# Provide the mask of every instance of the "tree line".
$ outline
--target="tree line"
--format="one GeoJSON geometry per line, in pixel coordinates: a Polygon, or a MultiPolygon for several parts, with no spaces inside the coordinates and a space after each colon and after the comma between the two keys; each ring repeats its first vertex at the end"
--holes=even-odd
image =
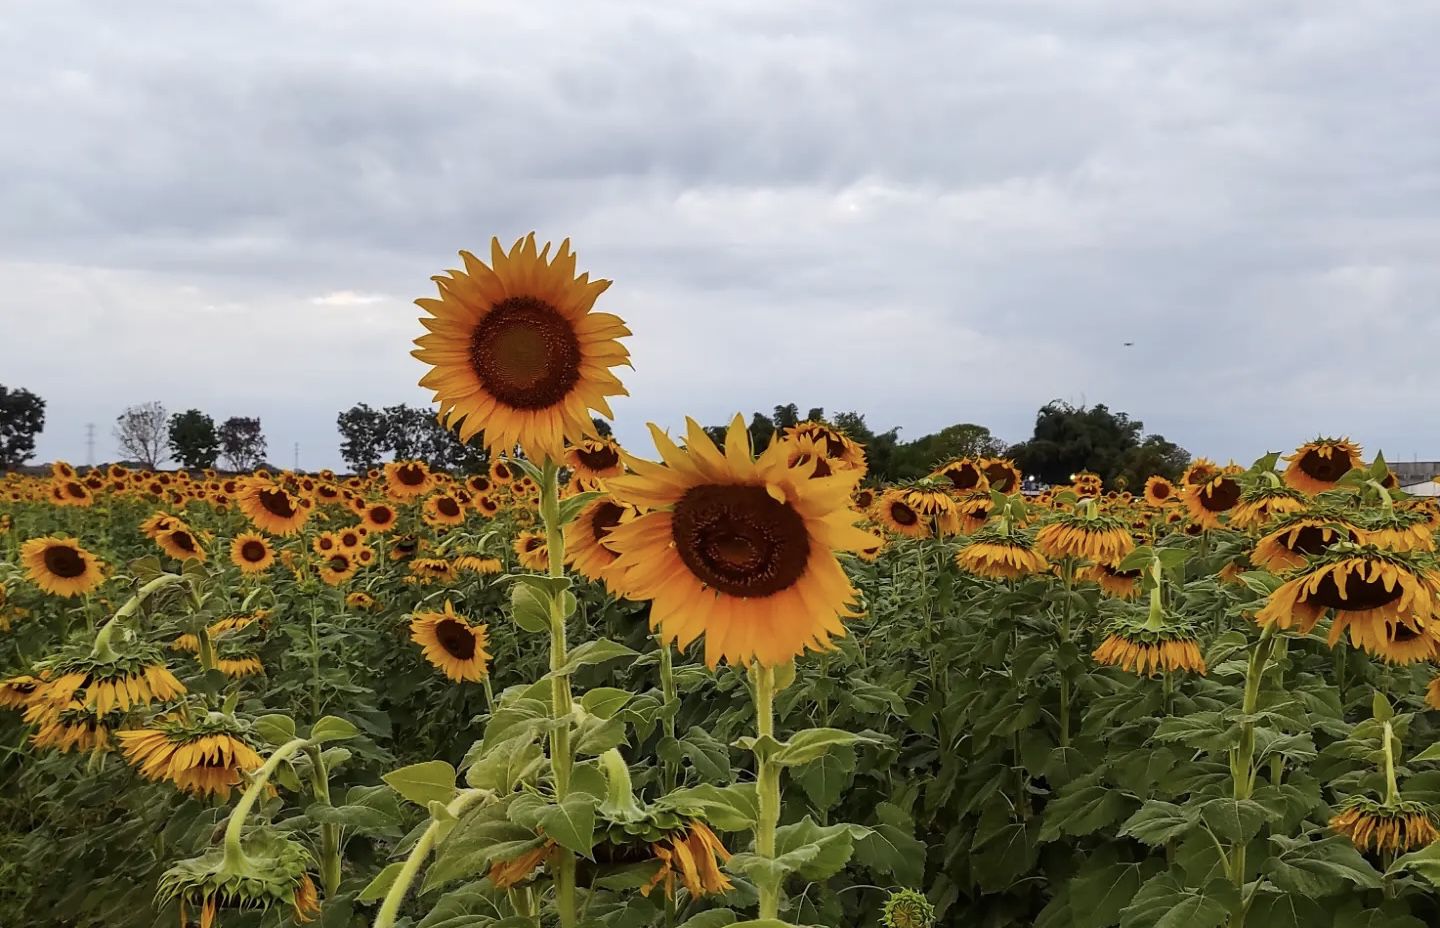
{"type": "MultiPolygon", "coordinates": [[[[802,408],[793,403],[774,406],[770,413],[754,412],[748,425],[756,448],[766,447],[773,436],[806,420],[824,421],[865,446],[870,472],[876,481],[891,482],[925,477],[940,462],[960,457],[1010,457],[1026,475],[1048,484],[1064,484],[1079,471],[1096,472],[1110,488],[1138,488],[1153,473],[1175,479],[1189,463],[1189,452],[1159,434],[1146,434],[1143,422],[1101,404],[1079,407],[1056,399],[1038,409],[1031,437],[1014,444],[1005,443],[984,426],[963,421],[910,441],[900,439],[900,426],[876,432],[856,410],[827,415],[823,407],[802,408]]],[[[195,469],[222,466],[233,471],[250,471],[266,463],[267,445],[259,418],[233,416],[219,423],[198,408],[171,414],[157,401],[129,407],[118,417],[113,431],[122,454],[137,463],[154,469],[173,459],[180,466],[195,469]]],[[[473,473],[488,467],[489,458],[480,442],[465,443],[438,421],[435,409],[401,404],[376,408],[361,402],[337,415],[341,457],[352,472],[362,472],[391,459],[422,460],[433,468],[473,473]]],[[[0,387],[0,470],[19,467],[34,457],[35,438],[45,426],[45,401],[26,389],[0,387]]],[[[602,436],[611,434],[611,424],[598,418],[593,421],[602,436]]],[[[724,425],[708,427],[711,436],[723,439],[724,425]]]]}

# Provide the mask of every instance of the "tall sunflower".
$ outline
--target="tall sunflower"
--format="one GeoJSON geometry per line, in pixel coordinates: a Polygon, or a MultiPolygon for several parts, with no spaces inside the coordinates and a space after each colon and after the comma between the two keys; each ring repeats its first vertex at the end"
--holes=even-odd
{"type": "Polygon", "coordinates": [[[779,665],[809,649],[825,649],[845,631],[840,618],[850,615],[856,594],[837,559],[836,551],[856,551],[875,546],[876,538],[854,526],[862,516],[851,508],[851,494],[862,473],[857,467],[815,480],[808,469],[787,467],[785,449],[777,442],[755,459],[743,420],[737,415],[729,426],[722,453],[699,424],[687,419],[686,446],[683,450],[653,424],[650,429],[664,464],[632,461],[632,476],[611,479],[607,485],[615,498],[649,512],[610,531],[609,544],[620,555],[613,567],[628,598],[652,601],[651,622],[664,639],[685,647],[703,635],[707,663],[779,665]]]}
{"type": "Polygon", "coordinates": [[[1229,522],[1231,527],[1246,531],[1260,529],[1274,520],[1305,511],[1310,503],[1299,491],[1287,486],[1272,486],[1267,482],[1243,490],[1239,501],[1230,511],[1229,522]]]}
{"type": "Polygon", "coordinates": [[[599,438],[583,439],[566,449],[565,463],[577,474],[593,478],[604,478],[622,475],[624,471],[621,448],[617,442],[611,438],[599,438]]]}
{"type": "Polygon", "coordinates": [[[168,555],[178,560],[195,560],[201,562],[206,561],[206,554],[195,534],[187,528],[181,527],[164,532],[157,536],[156,541],[160,548],[168,555]]]}
{"type": "Polygon", "coordinates": [[[882,494],[875,508],[875,518],[886,530],[912,538],[927,538],[931,533],[931,524],[923,515],[915,510],[906,500],[904,492],[897,489],[889,489],[882,494]]]}
{"type": "Polygon", "coordinates": [[[1315,494],[1333,488],[1345,474],[1361,464],[1361,448],[1346,438],[1335,439],[1322,437],[1303,445],[1288,459],[1289,463],[1283,475],[1287,484],[1306,493],[1315,494]]]}
{"type": "Polygon", "coordinates": [[[1203,482],[1192,483],[1185,488],[1184,501],[1193,523],[1208,529],[1220,528],[1220,516],[1229,512],[1238,505],[1242,497],[1243,489],[1237,477],[1240,471],[1235,465],[1220,469],[1203,482]]]}
{"type": "Polygon", "coordinates": [[[1176,497],[1176,491],[1174,485],[1165,477],[1158,475],[1153,475],[1147,479],[1144,488],[1144,500],[1148,505],[1158,507],[1172,503],[1176,497]]]}
{"type": "Polygon", "coordinates": [[[1362,627],[1351,634],[1368,635],[1387,625],[1402,624],[1421,632],[1433,619],[1440,590],[1440,575],[1408,555],[1367,546],[1337,544],[1297,575],[1272,592],[1265,606],[1254,617],[1261,625],[1273,623],[1284,629],[1296,624],[1301,632],[1308,635],[1328,609],[1336,613],[1329,640],[1332,646],[1346,628],[1362,627]]]}
{"type": "Polygon", "coordinates": [[[434,484],[434,478],[426,464],[421,461],[394,461],[385,464],[386,492],[392,499],[403,502],[417,498],[429,491],[434,484]]]}
{"type": "Polygon", "coordinates": [[[471,625],[466,619],[456,614],[452,603],[447,598],[442,612],[415,613],[410,624],[412,641],[422,646],[424,657],[451,680],[478,682],[488,674],[487,625],[471,625]]]}
{"type": "Polygon", "coordinates": [[[607,538],[615,526],[634,518],[637,513],[634,507],[618,503],[606,497],[599,497],[588,503],[564,529],[566,563],[590,580],[604,580],[610,567],[619,556],[605,544],[607,538]]]}
{"type": "Polygon", "coordinates": [[[1357,544],[1361,539],[1360,530],[1346,519],[1320,511],[1293,515],[1283,520],[1267,534],[1258,540],[1249,558],[1256,566],[1278,574],[1286,569],[1303,566],[1307,558],[1321,554],[1333,545],[1345,541],[1357,544]]]}
{"type": "Polygon", "coordinates": [[[628,363],[628,351],[616,339],[630,334],[620,317],[591,310],[610,281],[590,281],[588,273],[575,277],[576,260],[567,239],[552,260],[549,243],[538,251],[533,233],[505,252],[494,239],[490,266],[462,251],[465,268],[436,279],[440,298],[416,300],[432,316],[421,320],[430,333],[417,338],[415,356],[432,368],[419,383],[434,390],[443,424],[457,429],[463,442],[483,432],[486,447],[500,453],[520,445],[531,460],[562,458],[565,442],[596,436],[591,409],[613,419],[607,398],[627,393],[609,369],[628,363]]]}
{"type": "Polygon", "coordinates": [[[981,458],[979,464],[991,489],[1008,494],[1019,490],[1024,476],[1011,458],[981,458]]]}
{"type": "Polygon", "coordinates": [[[1088,559],[1100,563],[1120,563],[1134,548],[1134,541],[1125,522],[1112,516],[1089,513],[1061,513],[1039,529],[1036,535],[1036,546],[1045,555],[1056,560],[1067,557],[1088,559]]]}
{"type": "Polygon", "coordinates": [[[960,548],[955,557],[958,566],[972,574],[993,579],[1014,579],[1022,576],[1044,572],[1049,569],[1049,564],[1041,554],[1034,550],[1032,539],[1024,532],[989,529],[976,534],[960,548]]]}
{"type": "Polygon", "coordinates": [[[73,597],[91,592],[103,582],[103,563],[74,540],[51,536],[27,540],[20,547],[20,558],[26,569],[28,578],[47,593],[67,597],[73,597]]]}
{"type": "Polygon", "coordinates": [[[988,488],[988,481],[981,463],[967,457],[952,460],[935,469],[931,478],[947,480],[954,489],[961,491],[982,490],[988,488]]]}
{"type": "Polygon", "coordinates": [[[305,505],[307,501],[290,493],[282,487],[266,479],[256,478],[246,481],[237,498],[238,507],[256,527],[268,533],[283,536],[295,534],[308,519],[310,508],[305,505]]]}
{"type": "Polygon", "coordinates": [[[149,728],[117,731],[115,736],[125,757],[147,780],[172,782],[180,790],[200,796],[214,796],[226,801],[233,789],[241,784],[241,774],[259,768],[264,760],[244,738],[236,725],[219,713],[212,713],[205,719],[188,724],[177,721],[161,721],[149,728]]]}
{"type": "Polygon", "coordinates": [[[807,420],[785,430],[784,435],[787,439],[807,438],[813,440],[824,454],[837,468],[865,470],[867,465],[863,446],[838,429],[824,422],[812,420],[807,420]]]}

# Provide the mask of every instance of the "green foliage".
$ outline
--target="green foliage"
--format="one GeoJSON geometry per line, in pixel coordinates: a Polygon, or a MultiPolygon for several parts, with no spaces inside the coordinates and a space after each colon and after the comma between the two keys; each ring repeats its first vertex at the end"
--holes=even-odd
{"type": "Polygon", "coordinates": [[[191,409],[184,412],[171,415],[168,427],[168,445],[172,457],[184,467],[190,469],[213,468],[219,455],[221,445],[220,437],[213,419],[198,409],[191,409]]]}
{"type": "Polygon", "coordinates": [[[45,401],[30,391],[19,387],[11,388],[0,384],[0,472],[21,466],[33,457],[36,436],[42,432],[45,424],[45,401]]]}

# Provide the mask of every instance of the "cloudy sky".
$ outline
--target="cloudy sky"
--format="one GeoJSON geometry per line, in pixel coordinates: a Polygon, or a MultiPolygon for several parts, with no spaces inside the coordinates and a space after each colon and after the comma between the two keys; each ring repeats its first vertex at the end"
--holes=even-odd
{"type": "Polygon", "coordinates": [[[599,305],[631,323],[630,398],[617,404],[619,435],[639,447],[646,419],[675,427],[688,413],[709,422],[783,402],[856,410],[911,439],[957,421],[983,422],[1009,441],[1027,437],[1037,407],[1054,397],[1123,409],[1197,454],[1245,459],[1324,433],[1347,433],[1396,459],[1440,458],[1434,420],[1440,328],[1440,8],[1434,0],[963,0],[542,3],[469,0],[277,0],[261,2],[0,0],[0,383],[30,387],[50,403],[39,457],[85,461],[85,424],[97,424],[97,459],[115,456],[111,424],[127,403],[262,417],[276,464],[337,465],[335,413],[355,403],[426,402],[409,342],[420,332],[413,303],[462,248],[483,249],[490,236],[573,237],[584,269],[616,281],[599,305]]]}

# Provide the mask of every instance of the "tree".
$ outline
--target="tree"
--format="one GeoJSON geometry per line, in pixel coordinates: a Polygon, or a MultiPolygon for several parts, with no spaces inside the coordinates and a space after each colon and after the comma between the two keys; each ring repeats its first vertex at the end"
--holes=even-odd
{"type": "Polygon", "coordinates": [[[1147,436],[1141,444],[1127,452],[1122,461],[1120,470],[1114,480],[1116,490],[1126,489],[1138,493],[1150,476],[1159,475],[1172,481],[1177,480],[1189,464],[1191,457],[1185,449],[1157,434],[1147,436]]]}
{"type": "Polygon", "coordinates": [[[0,471],[18,467],[34,456],[35,438],[43,429],[45,421],[45,401],[24,388],[10,388],[0,385],[0,471]]]}
{"type": "Polygon", "coordinates": [[[231,471],[252,471],[264,463],[267,452],[267,443],[262,431],[260,418],[230,417],[219,426],[220,454],[231,471]]]}
{"type": "Polygon", "coordinates": [[[150,469],[155,469],[167,459],[166,447],[168,434],[168,420],[166,410],[161,403],[154,401],[129,407],[117,418],[114,434],[122,454],[128,459],[139,463],[150,469]]]}
{"type": "Polygon", "coordinates": [[[1033,437],[1011,448],[1009,452],[1023,472],[1052,484],[1067,484],[1075,472],[1088,471],[1099,475],[1108,487],[1116,487],[1118,478],[1123,477],[1127,486],[1133,488],[1143,483],[1151,466],[1165,473],[1177,473],[1175,462],[1189,457],[1184,450],[1158,436],[1143,437],[1143,422],[1132,419],[1125,413],[1113,413],[1103,404],[1092,407],[1077,407],[1056,399],[1038,410],[1033,437]]]}
{"type": "Polygon", "coordinates": [[[168,444],[173,457],[186,468],[197,469],[213,467],[220,451],[220,440],[213,418],[197,409],[190,409],[183,413],[170,416],[168,431],[168,444]]]}
{"type": "Polygon", "coordinates": [[[899,445],[894,452],[892,461],[883,477],[888,480],[915,479],[931,473],[937,466],[954,459],[964,457],[974,458],[1000,456],[1006,447],[986,427],[970,423],[955,423],[935,433],[923,436],[915,441],[899,445]]]}
{"type": "Polygon", "coordinates": [[[610,437],[613,435],[613,429],[609,421],[599,417],[592,417],[592,421],[596,429],[598,435],[603,438],[610,437]]]}
{"type": "Polygon", "coordinates": [[[342,458],[353,472],[362,473],[378,465],[386,452],[386,414],[361,403],[337,415],[337,428],[342,438],[340,452],[342,458]]]}

